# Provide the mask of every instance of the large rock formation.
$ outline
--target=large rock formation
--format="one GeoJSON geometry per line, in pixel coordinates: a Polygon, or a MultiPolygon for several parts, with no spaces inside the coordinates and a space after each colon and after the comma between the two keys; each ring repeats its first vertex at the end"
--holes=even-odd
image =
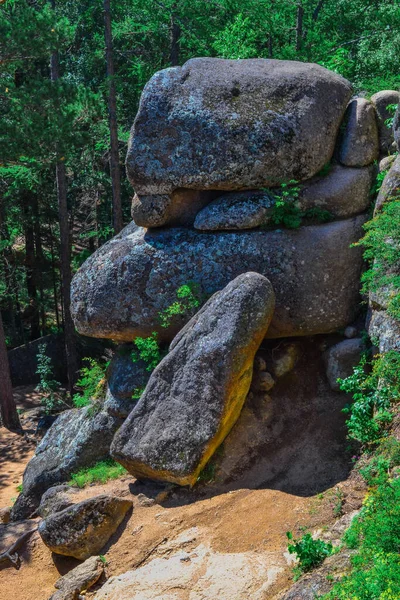
{"type": "Polygon", "coordinates": [[[115,432],[121,423],[121,420],[104,412],[100,412],[93,416],[90,411],[90,406],[82,409],[74,409],[66,411],[59,416],[37,447],[35,454],[26,467],[23,478],[23,491],[19,496],[12,510],[12,519],[17,520],[28,517],[35,513],[44,492],[49,488],[59,483],[67,481],[72,473],[93,463],[109,456],[109,448],[115,432]]]}
{"type": "Polygon", "coordinates": [[[268,337],[307,335],[328,332],[345,326],[353,320],[358,308],[359,281],[362,264],[361,249],[349,247],[360,238],[365,216],[322,225],[306,226],[293,230],[256,231],[235,233],[203,233],[188,229],[174,228],[149,232],[131,224],[89,258],[73,279],[71,309],[77,329],[85,335],[131,341],[136,335],[149,335],[155,330],[170,340],[189,318],[185,314],[175,321],[174,328],[161,328],[159,312],[174,303],[176,290],[190,280],[198,283],[205,294],[209,295],[222,288],[239,274],[249,271],[259,272],[270,279],[276,295],[276,308],[268,337]]]}
{"type": "Polygon", "coordinates": [[[291,179],[303,180],[317,173],[332,156],[337,132],[348,101],[351,95],[351,86],[347,80],[316,64],[262,59],[240,60],[227,60],[211,58],[190,59],[183,67],[170,68],[155,74],[144,88],[138,113],[132,130],[127,159],[128,175],[138,195],[167,194],[178,188],[233,190],[276,185],[291,179]]]}
{"type": "Polygon", "coordinates": [[[224,290],[214,295],[189,322],[172,342],[169,353],[155,369],[141,398],[116,435],[111,448],[111,455],[137,477],[146,477],[174,482],[183,485],[194,484],[201,470],[229,432],[239,416],[251,383],[254,356],[268,328],[274,309],[274,294],[270,282],[264,277],[256,273],[245,273],[229,283],[224,290]]]}

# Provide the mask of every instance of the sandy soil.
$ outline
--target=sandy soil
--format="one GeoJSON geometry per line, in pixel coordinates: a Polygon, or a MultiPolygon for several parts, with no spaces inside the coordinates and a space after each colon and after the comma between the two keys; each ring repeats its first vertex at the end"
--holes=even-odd
{"type": "MultiPolygon", "coordinates": [[[[227,437],[224,457],[216,466],[217,473],[233,469],[238,476],[221,478],[214,484],[196,486],[192,491],[176,487],[137,482],[131,475],[103,485],[92,485],[77,492],[77,500],[103,493],[111,493],[132,499],[133,508],[103,551],[108,563],[107,576],[120,574],[171,552],[170,543],[185,531],[197,527],[198,543],[207,542],[215,552],[253,552],[267,554],[280,573],[267,600],[273,600],[276,594],[292,583],[292,567],[289,563],[286,534],[289,530],[299,535],[304,528],[312,531],[326,528],[342,513],[351,512],[360,506],[365,490],[359,476],[352,470],[345,452],[344,418],[340,410],[346,399],[328,390],[319,359],[312,362],[309,348],[304,346],[304,359],[282,385],[278,384],[268,400],[266,408],[254,401],[248,404],[242,421],[236,425],[230,442],[227,437]],[[307,368],[313,371],[309,378],[307,368]]],[[[51,554],[36,532],[27,543],[21,555],[22,563],[19,571],[8,565],[0,571],[0,598],[24,600],[47,600],[54,591],[54,582],[78,563],[74,560],[51,554]]],[[[35,448],[27,438],[0,429],[0,507],[8,505],[17,494],[16,486],[20,483],[24,468],[35,448]]],[[[19,403],[27,409],[38,404],[33,390],[20,391],[19,403]]]]}

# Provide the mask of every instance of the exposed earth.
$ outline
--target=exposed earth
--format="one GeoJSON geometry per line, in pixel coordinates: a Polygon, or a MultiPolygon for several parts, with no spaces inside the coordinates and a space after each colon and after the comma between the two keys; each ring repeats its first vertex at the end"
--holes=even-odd
{"type": "MultiPolygon", "coordinates": [[[[306,469],[304,485],[295,493],[289,481],[279,486],[279,481],[267,486],[258,484],[260,474],[255,468],[253,486],[248,474],[245,487],[230,483],[199,484],[191,491],[171,486],[139,482],[129,475],[102,485],[91,485],[77,492],[77,501],[107,492],[131,499],[134,507],[102,552],[107,560],[106,574],[108,578],[147,565],[151,570],[152,560],[167,559],[183,552],[182,565],[203,548],[213,555],[234,555],[254,561],[261,560],[265,568],[267,585],[264,596],[266,600],[277,598],[292,582],[293,557],[287,553],[286,531],[292,531],[297,535],[303,530],[325,530],[342,514],[351,512],[360,506],[364,492],[364,486],[359,476],[353,471],[337,471],[344,473],[343,478],[328,487],[321,485],[326,476],[316,471],[314,478],[306,469]]],[[[36,531],[26,543],[21,555],[21,566],[19,570],[5,564],[1,566],[0,597],[23,600],[47,600],[54,591],[54,584],[57,579],[79,563],[74,559],[51,554],[36,531]]],[[[2,428],[0,437],[1,453],[0,508],[10,505],[15,499],[25,465],[33,454],[34,444],[25,437],[11,433],[2,428]]],[[[16,388],[17,406],[26,411],[37,406],[41,398],[30,388],[16,388]]],[[[302,447],[298,457],[294,459],[293,472],[299,476],[305,465],[301,455],[312,456],[318,446],[315,436],[308,435],[309,448],[302,447]]],[[[33,423],[22,414],[22,421],[29,437],[34,435],[33,423]]],[[[85,597],[92,598],[104,582],[104,577],[85,597]]],[[[343,448],[341,444],[334,453],[343,454],[343,448]]]]}

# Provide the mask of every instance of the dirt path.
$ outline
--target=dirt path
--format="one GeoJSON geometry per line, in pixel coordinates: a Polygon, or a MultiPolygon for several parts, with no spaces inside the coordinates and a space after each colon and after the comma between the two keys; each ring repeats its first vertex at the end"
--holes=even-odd
{"type": "MultiPolygon", "coordinates": [[[[171,487],[166,489],[155,484],[140,483],[130,476],[102,485],[92,485],[78,492],[76,501],[102,493],[111,493],[132,499],[133,510],[103,551],[108,563],[108,576],[118,575],[146,564],[156,558],[168,557],[179,549],[186,549],[190,537],[191,550],[203,544],[218,553],[256,553],[264,556],[276,575],[265,600],[272,600],[278,592],[289,586],[292,580],[292,568],[287,550],[286,531],[292,531],[298,536],[304,528],[311,531],[328,526],[343,512],[351,512],[360,505],[365,489],[355,474],[342,466],[344,441],[339,443],[342,425],[335,417],[341,410],[333,404],[342,400],[323,393],[328,400],[319,408],[320,385],[316,391],[301,388],[298,380],[288,380],[287,391],[276,386],[280,409],[274,409],[274,397],[270,402],[272,413],[265,421],[257,419],[257,427],[253,424],[258,407],[248,414],[236,429],[234,446],[226,443],[226,461],[239,461],[243,467],[241,478],[221,484],[196,486],[192,491],[171,487]],[[283,475],[270,474],[260,461],[268,462],[268,456],[273,450],[283,475]],[[265,446],[264,441],[274,428],[278,429],[282,448],[290,448],[292,454],[284,454],[276,443],[265,446]],[[256,433],[260,438],[257,463],[247,465],[245,459],[257,442],[256,433]],[[291,423],[308,423],[304,433],[297,428],[294,435],[291,423]],[[249,439],[246,432],[249,424],[253,435],[249,439]],[[332,455],[325,456],[327,446],[332,455]],[[312,428],[313,420],[319,419],[312,428]]],[[[0,571],[0,598],[15,598],[19,600],[47,600],[54,591],[54,582],[78,563],[74,560],[54,555],[44,546],[37,532],[29,541],[22,555],[22,564],[19,572],[10,566],[0,571]]],[[[16,486],[21,482],[23,470],[35,448],[22,437],[0,430],[0,508],[10,503],[17,494],[16,486]]],[[[20,403],[36,406],[38,399],[25,394],[20,403]]],[[[304,368],[300,365],[304,382],[304,368]]],[[[88,592],[87,599],[94,595],[88,592]]]]}

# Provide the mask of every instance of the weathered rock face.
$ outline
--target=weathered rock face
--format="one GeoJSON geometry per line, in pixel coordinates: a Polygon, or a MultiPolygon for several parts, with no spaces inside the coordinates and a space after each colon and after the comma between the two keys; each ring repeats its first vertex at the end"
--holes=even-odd
{"type": "Polygon", "coordinates": [[[194,223],[196,229],[204,231],[246,229],[254,228],[269,222],[275,200],[268,192],[256,191],[239,192],[223,195],[216,199],[198,213],[194,223]]]}
{"type": "Polygon", "coordinates": [[[178,189],[169,194],[165,194],[141,196],[135,195],[132,202],[131,216],[137,225],[145,227],[157,227],[169,225],[192,225],[198,212],[215,198],[218,192],[212,191],[205,191],[186,189],[178,189]]]}
{"type": "Polygon", "coordinates": [[[393,128],[386,125],[385,121],[393,117],[393,111],[388,110],[388,105],[397,105],[400,101],[400,92],[393,90],[384,90],[372,95],[371,100],[375,107],[378,117],[379,141],[380,150],[381,154],[387,154],[394,149],[393,147],[394,139],[393,128]]]}
{"type": "Polygon", "coordinates": [[[299,206],[304,211],[315,208],[326,210],[335,218],[345,218],[359,214],[367,209],[370,203],[370,190],[374,180],[375,174],[375,167],[363,168],[349,168],[338,165],[334,165],[325,177],[315,177],[305,184],[300,191],[299,196],[299,206]]]}
{"type": "Polygon", "coordinates": [[[78,600],[79,596],[82,591],[87,590],[95,584],[100,578],[104,571],[104,564],[99,557],[93,556],[67,573],[67,574],[59,578],[55,584],[56,591],[49,600],[78,600]]]}
{"type": "Polygon", "coordinates": [[[88,407],[69,410],[61,414],[37,447],[35,455],[27,465],[23,478],[23,490],[12,509],[12,519],[17,520],[31,516],[36,511],[43,493],[49,488],[57,484],[68,480],[71,473],[107,457],[113,436],[122,421],[103,412],[93,416],[88,415],[88,407]]]}
{"type": "Polygon", "coordinates": [[[400,194],[400,155],[394,161],[392,165],[383,182],[378,195],[375,206],[375,213],[381,210],[384,204],[389,201],[393,199],[393,197],[400,194]]]}
{"type": "Polygon", "coordinates": [[[317,173],[332,156],[337,132],[351,94],[351,84],[341,77],[315,64],[264,59],[228,60],[209,58],[190,59],[183,67],[170,68],[156,73],[147,84],[143,92],[138,113],[132,130],[127,159],[128,176],[138,195],[168,194],[178,188],[229,190],[258,188],[277,185],[290,179],[303,180],[317,173]]]}
{"type": "Polygon", "coordinates": [[[347,110],[347,121],[339,154],[340,162],[345,165],[351,167],[363,167],[371,164],[378,158],[379,152],[379,145],[377,121],[377,116],[374,106],[370,102],[363,98],[357,98],[350,103],[347,110]]]}
{"type": "Polygon", "coordinates": [[[141,567],[111,578],[96,594],[95,600],[178,600],[182,599],[193,600],[264,600],[268,597],[268,592],[285,566],[277,563],[276,553],[264,554],[253,552],[222,553],[216,552],[206,544],[199,544],[191,550],[187,547],[160,558],[156,558],[141,567]]]}
{"type": "Polygon", "coordinates": [[[302,227],[297,230],[258,231],[235,233],[201,233],[193,230],[173,228],[165,230],[147,232],[130,224],[117,236],[92,255],[75,276],[72,283],[72,313],[77,329],[84,335],[130,341],[137,335],[149,335],[155,330],[170,340],[188,318],[177,319],[175,328],[163,329],[160,325],[159,314],[176,300],[175,291],[190,280],[198,283],[205,294],[209,295],[222,288],[235,277],[244,272],[253,271],[263,274],[271,281],[276,295],[276,308],[268,336],[275,337],[306,335],[333,331],[352,322],[358,309],[360,272],[362,265],[362,250],[349,246],[361,237],[365,216],[322,225],[302,227]]]}
{"type": "Polygon", "coordinates": [[[359,362],[365,346],[361,338],[354,338],[352,339],[348,339],[332,346],[326,351],[325,356],[326,372],[329,383],[332,389],[336,391],[340,391],[340,385],[337,380],[349,377],[353,373],[353,369],[359,362]]]}
{"type": "Polygon", "coordinates": [[[120,346],[113,357],[107,370],[107,386],[106,397],[104,405],[104,410],[114,416],[121,418],[125,418],[133,408],[135,404],[135,400],[133,396],[137,397],[139,393],[146,385],[150,376],[150,373],[145,362],[140,360],[133,363],[131,356],[132,347],[128,346],[120,346]]]}
{"type": "Polygon", "coordinates": [[[121,523],[128,511],[132,506],[132,501],[113,496],[100,495],[73,505],[59,512],[53,513],[40,523],[39,532],[45,545],[57,554],[74,557],[80,560],[85,560],[93,555],[98,554],[121,523]]]}
{"type": "Polygon", "coordinates": [[[172,343],[168,354],[155,369],[141,398],[115,437],[111,449],[111,455],[137,477],[145,477],[173,482],[183,485],[191,485],[195,483],[200,472],[214,452],[229,432],[239,415],[251,383],[254,356],[268,328],[274,309],[274,295],[271,284],[265,277],[256,273],[246,273],[238,277],[210,299],[179,333],[172,343]]]}

